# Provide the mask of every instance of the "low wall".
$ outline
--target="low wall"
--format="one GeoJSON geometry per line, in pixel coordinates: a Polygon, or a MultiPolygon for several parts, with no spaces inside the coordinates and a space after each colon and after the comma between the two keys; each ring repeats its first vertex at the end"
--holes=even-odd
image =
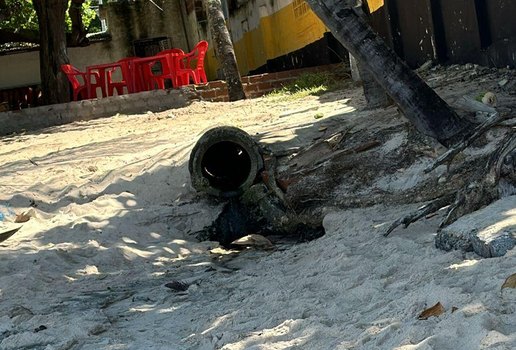
{"type": "Polygon", "coordinates": [[[5,135],[17,132],[36,130],[52,126],[60,125],[82,120],[88,120],[112,116],[118,113],[127,114],[143,113],[147,111],[159,111],[186,106],[197,97],[187,89],[176,89],[172,90],[156,90],[127,95],[115,96],[104,98],[80,101],[61,104],[50,105],[0,113],[0,135],[5,135]]]}
{"type": "MultiPolygon", "coordinates": [[[[214,102],[228,102],[227,86],[225,81],[212,81],[207,84],[186,86],[179,89],[156,90],[132,94],[80,101],[61,104],[50,105],[0,113],[0,136],[25,131],[37,130],[48,127],[70,123],[76,121],[93,119],[112,116],[118,113],[127,114],[143,113],[147,111],[157,112],[169,109],[184,107],[195,100],[202,100],[214,102]]],[[[242,80],[247,98],[253,98],[258,97],[292,82],[302,74],[312,72],[335,71],[337,64],[317,67],[243,77],[242,80]]]]}
{"type": "MultiPolygon", "coordinates": [[[[276,89],[278,89],[294,81],[300,76],[307,73],[312,73],[328,71],[332,72],[342,67],[338,64],[328,65],[271,73],[242,77],[242,82],[244,89],[247,98],[254,98],[262,96],[276,89]]],[[[212,81],[207,84],[190,86],[185,89],[190,89],[200,99],[212,102],[229,102],[227,90],[227,85],[225,81],[220,80],[216,81],[212,81]]]]}

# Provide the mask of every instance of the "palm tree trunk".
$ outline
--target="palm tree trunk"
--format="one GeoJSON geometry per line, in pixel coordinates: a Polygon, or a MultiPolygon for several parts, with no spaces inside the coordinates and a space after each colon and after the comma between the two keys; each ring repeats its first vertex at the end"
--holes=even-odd
{"type": "Polygon", "coordinates": [[[449,146],[459,140],[470,128],[470,123],[462,119],[416,74],[398,57],[354,10],[350,1],[332,0],[306,0],[312,9],[321,19],[345,48],[360,62],[363,67],[371,72],[376,80],[390,96],[404,114],[416,127],[420,132],[436,139],[444,145],[449,146]]]}
{"type": "Polygon", "coordinates": [[[234,101],[242,99],[246,97],[244,92],[233,46],[225,21],[220,0],[205,0],[205,4],[208,12],[208,18],[209,26],[214,43],[217,56],[221,65],[224,76],[227,84],[229,100],[234,101]]]}

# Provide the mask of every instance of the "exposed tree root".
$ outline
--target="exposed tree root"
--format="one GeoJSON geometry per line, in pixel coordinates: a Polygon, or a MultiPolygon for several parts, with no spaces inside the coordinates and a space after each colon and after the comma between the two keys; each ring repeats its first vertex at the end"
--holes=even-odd
{"type": "Polygon", "coordinates": [[[437,159],[431,166],[424,170],[425,173],[429,173],[440,165],[446,163],[450,163],[456,155],[462,151],[470,145],[487,131],[494,126],[500,123],[507,118],[496,113],[492,113],[486,121],[475,128],[473,133],[468,137],[456,145],[452,147],[446,152],[439,157],[437,159]]]}
{"type": "MultiPolygon", "coordinates": [[[[502,175],[506,176],[510,174],[506,173],[502,174],[502,167],[506,162],[507,156],[516,149],[516,132],[511,132],[501,143],[500,147],[492,154],[484,172],[477,181],[465,187],[458,192],[455,202],[450,208],[445,218],[440,224],[440,228],[447,226],[462,216],[468,214],[481,208],[500,198],[501,196],[510,195],[510,193],[502,193],[499,189],[499,183],[502,175]]],[[[514,173],[512,161],[510,167],[514,173]]]]}
{"type": "Polygon", "coordinates": [[[404,228],[407,228],[410,224],[415,222],[424,217],[435,212],[451,203],[456,195],[455,193],[447,195],[438,198],[430,202],[419,208],[415,211],[393,222],[388,229],[383,235],[387,237],[394,229],[403,224],[404,228]]]}
{"type": "Polygon", "coordinates": [[[487,169],[491,169],[493,171],[492,175],[497,181],[501,176],[508,177],[514,177],[516,170],[516,130],[513,130],[510,134],[509,133],[501,144],[501,145],[492,155],[488,164],[487,169]]]}
{"type": "MultiPolygon", "coordinates": [[[[486,166],[472,176],[472,182],[453,194],[443,196],[429,203],[412,213],[393,222],[383,236],[387,236],[396,228],[403,223],[405,228],[412,223],[427,215],[435,212],[445,206],[449,205],[448,211],[439,226],[439,230],[463,216],[479,209],[502,197],[516,193],[516,132],[512,130],[501,143],[497,150],[492,154],[486,166]],[[506,179],[509,189],[500,187],[500,181],[506,179]]],[[[452,160],[454,156],[471,144],[473,140],[477,138],[491,127],[499,123],[504,119],[493,114],[486,123],[480,125],[470,137],[438,158],[438,159],[429,170],[435,169],[439,165],[452,160]]]]}
{"type": "Polygon", "coordinates": [[[498,198],[495,187],[490,185],[483,181],[480,181],[467,186],[459,191],[453,204],[449,208],[444,219],[442,221],[439,226],[440,229],[445,227],[457,220],[458,218],[477,210],[489,204],[498,198]]]}

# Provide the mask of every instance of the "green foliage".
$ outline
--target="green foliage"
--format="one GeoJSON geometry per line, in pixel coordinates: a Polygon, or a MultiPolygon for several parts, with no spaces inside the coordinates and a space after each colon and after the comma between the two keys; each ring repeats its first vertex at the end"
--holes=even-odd
{"type": "Polygon", "coordinates": [[[5,0],[7,7],[10,12],[10,16],[5,20],[0,23],[0,29],[27,29],[38,30],[38,21],[37,16],[32,4],[32,0],[5,0]]]}
{"type": "MultiPolygon", "coordinates": [[[[0,29],[10,29],[14,31],[21,29],[38,30],[38,19],[31,0],[5,0],[7,7],[10,11],[10,16],[5,20],[0,23],[0,29]]],[[[92,0],[86,0],[82,7],[84,27],[89,29],[89,32],[93,32],[100,31],[100,25],[98,20],[96,20],[97,16],[96,12],[91,8],[92,0]]],[[[65,23],[67,32],[71,30],[71,22],[67,11],[65,23]]]]}
{"type": "Polygon", "coordinates": [[[482,102],[482,100],[485,94],[486,94],[485,90],[484,92],[481,92],[475,96],[475,100],[479,102],[482,102]]]}
{"type": "Polygon", "coordinates": [[[325,92],[338,88],[338,82],[330,72],[320,72],[318,73],[305,73],[299,76],[293,83],[286,85],[279,89],[274,90],[267,95],[267,97],[285,101],[297,99],[310,95],[319,95],[325,92]]]}
{"type": "MultiPolygon", "coordinates": [[[[92,7],[92,3],[98,4],[97,0],[91,1],[93,0],[86,0],[83,5],[82,16],[84,26],[90,34],[91,33],[101,32],[101,27],[100,20],[95,11],[92,7]]],[[[71,25],[71,21],[70,23],[69,25],[71,25]]]]}

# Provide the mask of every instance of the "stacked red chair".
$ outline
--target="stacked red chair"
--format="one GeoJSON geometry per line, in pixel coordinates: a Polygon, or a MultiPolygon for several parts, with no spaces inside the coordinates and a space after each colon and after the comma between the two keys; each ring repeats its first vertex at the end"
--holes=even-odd
{"type": "Polygon", "coordinates": [[[158,62],[152,62],[146,70],[145,75],[152,80],[153,84],[155,83],[159,89],[165,89],[165,80],[170,80],[173,87],[179,87],[176,72],[178,67],[178,63],[181,58],[186,54],[180,49],[174,48],[161,51],[155,56],[162,56],[166,57],[165,62],[161,61],[161,73],[155,74],[153,73],[151,67],[158,62]]]}
{"type": "Polygon", "coordinates": [[[88,99],[96,97],[96,88],[101,87],[100,80],[98,73],[94,73],[88,74],[88,73],[79,71],[77,68],[69,64],[61,64],[61,70],[66,74],[69,81],[72,87],[73,91],[73,100],[77,101],[80,95],[82,99],[88,99]],[[82,83],[78,78],[79,76],[82,80],[82,83]],[[94,78],[94,82],[90,79],[93,77],[94,78]]]}
{"type": "Polygon", "coordinates": [[[208,47],[208,42],[203,40],[198,43],[191,52],[185,55],[183,65],[176,70],[176,74],[180,85],[188,85],[191,81],[196,84],[207,83],[207,78],[205,72],[204,65],[204,61],[208,47]]]}
{"type": "Polygon", "coordinates": [[[136,91],[135,82],[133,82],[132,73],[132,62],[136,57],[127,57],[117,61],[120,65],[122,80],[115,81],[113,78],[113,74],[116,70],[116,68],[113,68],[107,71],[107,90],[108,96],[113,96],[116,89],[118,95],[122,95],[124,92],[124,88],[126,88],[128,93],[132,93],[136,91]]]}

